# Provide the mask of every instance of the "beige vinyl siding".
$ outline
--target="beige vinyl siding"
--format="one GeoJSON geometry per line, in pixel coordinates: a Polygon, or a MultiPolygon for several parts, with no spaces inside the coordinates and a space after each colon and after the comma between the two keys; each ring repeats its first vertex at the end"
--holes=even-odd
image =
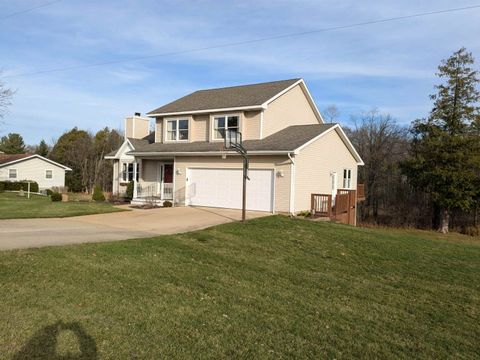
{"type": "Polygon", "coordinates": [[[207,114],[205,115],[196,115],[193,117],[193,121],[191,123],[192,127],[191,132],[191,141],[208,141],[209,139],[209,115],[207,114]]]}
{"type": "Polygon", "coordinates": [[[352,169],[351,189],[355,189],[357,182],[357,164],[355,159],[335,130],[333,130],[307,146],[301,150],[299,154],[295,156],[295,212],[306,210],[310,210],[310,197],[312,193],[318,193],[331,194],[332,190],[331,181],[331,172],[337,172],[337,189],[343,188],[343,169],[352,169]]]}
{"type": "Polygon", "coordinates": [[[54,187],[61,187],[65,186],[65,170],[60,167],[42,159],[36,158],[29,159],[5,166],[0,168],[0,180],[12,181],[31,180],[37,182],[40,189],[48,189],[54,187]],[[9,169],[16,169],[17,173],[17,179],[9,179],[9,169]],[[46,176],[46,170],[52,170],[52,178],[47,180],[46,176]]]}
{"type": "Polygon", "coordinates": [[[155,142],[163,143],[161,142],[163,142],[163,131],[162,133],[163,127],[163,118],[161,117],[157,117],[155,123],[155,142]]]}
{"type": "Polygon", "coordinates": [[[248,111],[244,112],[243,121],[243,139],[245,140],[256,139],[260,139],[261,125],[261,111],[248,111]]]}
{"type": "MultiPolygon", "coordinates": [[[[290,184],[290,160],[285,156],[252,156],[250,159],[250,168],[255,169],[274,169],[274,208],[275,212],[289,212],[290,184]],[[280,171],[283,176],[278,176],[280,171]]],[[[242,157],[232,155],[223,160],[220,156],[210,157],[203,156],[193,157],[175,157],[175,179],[175,205],[182,205],[185,203],[186,185],[186,181],[185,177],[187,168],[242,168],[242,157]]]]}
{"type": "Polygon", "coordinates": [[[149,135],[150,131],[150,119],[146,118],[142,118],[137,116],[127,117],[125,120],[125,136],[128,138],[135,138],[139,139],[143,138],[148,135],[149,135]]]}
{"type": "Polygon", "coordinates": [[[319,124],[319,122],[303,90],[300,85],[297,85],[268,105],[268,107],[264,112],[263,137],[266,137],[287,127],[293,125],[319,124]]]}
{"type": "Polygon", "coordinates": [[[140,175],[139,179],[141,184],[146,186],[151,185],[158,183],[158,161],[154,160],[141,160],[140,171],[140,175]]]}

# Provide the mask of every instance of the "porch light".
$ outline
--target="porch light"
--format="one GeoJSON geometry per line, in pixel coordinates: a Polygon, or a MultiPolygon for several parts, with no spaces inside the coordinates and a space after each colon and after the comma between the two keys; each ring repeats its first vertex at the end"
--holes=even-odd
{"type": "Polygon", "coordinates": [[[176,175],[182,175],[182,173],[181,169],[178,169],[177,167],[176,171],[176,175]]]}
{"type": "Polygon", "coordinates": [[[284,172],[282,170],[278,170],[276,175],[278,176],[276,177],[284,177],[284,172]]]}

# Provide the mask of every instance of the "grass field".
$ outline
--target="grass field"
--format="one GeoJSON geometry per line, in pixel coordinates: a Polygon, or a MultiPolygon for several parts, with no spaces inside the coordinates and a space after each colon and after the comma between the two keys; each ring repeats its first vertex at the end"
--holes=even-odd
{"type": "Polygon", "coordinates": [[[480,352],[480,239],[409,230],[365,229],[272,216],[242,223],[232,223],[197,232],[140,240],[4,252],[0,256],[0,357],[50,359],[57,355],[86,359],[224,358],[338,358],[424,358],[479,358],[480,352]]]}
{"type": "Polygon", "coordinates": [[[0,194],[0,219],[37,218],[65,217],[122,211],[108,203],[82,202],[52,202],[49,197],[35,195],[31,195],[30,200],[26,197],[20,197],[15,193],[6,192],[0,194]]]}

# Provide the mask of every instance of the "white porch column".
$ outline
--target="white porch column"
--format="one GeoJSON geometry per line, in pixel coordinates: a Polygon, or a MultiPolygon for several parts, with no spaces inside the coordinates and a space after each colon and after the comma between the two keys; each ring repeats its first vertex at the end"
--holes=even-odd
{"type": "Polygon", "coordinates": [[[137,198],[138,196],[138,191],[137,174],[137,159],[135,159],[133,163],[133,177],[134,185],[133,198],[137,198]]]}

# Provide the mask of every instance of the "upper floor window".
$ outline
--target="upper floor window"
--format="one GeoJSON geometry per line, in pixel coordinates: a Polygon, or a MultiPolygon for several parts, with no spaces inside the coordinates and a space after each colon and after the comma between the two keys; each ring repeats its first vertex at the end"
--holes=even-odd
{"type": "Polygon", "coordinates": [[[343,176],[343,188],[346,189],[350,189],[351,187],[352,170],[350,169],[344,169],[343,176]]]}
{"type": "Polygon", "coordinates": [[[225,134],[227,130],[234,130],[239,131],[239,116],[235,115],[231,116],[221,115],[223,116],[215,116],[213,123],[213,140],[217,140],[225,138],[225,134]]]}
{"type": "Polygon", "coordinates": [[[45,174],[45,178],[48,179],[52,179],[53,177],[53,170],[46,170],[45,174]]]}
{"type": "Polygon", "coordinates": [[[9,179],[16,179],[17,177],[17,169],[9,169],[9,179]]]}
{"type": "Polygon", "coordinates": [[[188,141],[189,137],[189,123],[188,119],[173,119],[171,120],[166,120],[166,128],[165,141],[188,141]]]}

